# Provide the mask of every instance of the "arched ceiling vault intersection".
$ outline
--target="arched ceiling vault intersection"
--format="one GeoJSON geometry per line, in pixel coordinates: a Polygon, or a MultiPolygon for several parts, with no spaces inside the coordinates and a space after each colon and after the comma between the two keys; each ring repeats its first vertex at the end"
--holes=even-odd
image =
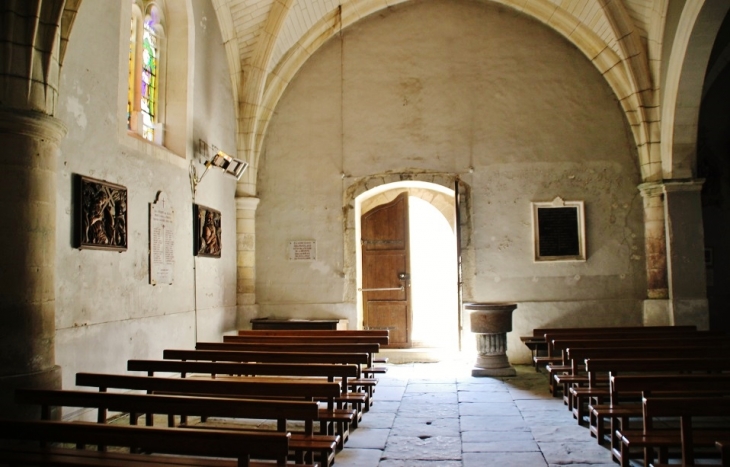
{"type": "MultiPolygon", "coordinates": [[[[257,170],[266,129],[275,108],[287,85],[304,63],[323,44],[342,30],[371,14],[408,0],[322,0],[213,0],[227,49],[232,81],[238,104],[238,155],[250,162],[251,168],[239,184],[238,195],[254,195],[257,170]]],[[[503,5],[523,13],[555,30],[578,48],[596,67],[611,87],[621,105],[633,133],[644,181],[661,179],[661,158],[659,153],[658,66],[662,43],[662,23],[655,20],[665,16],[666,0],[474,0],[503,5]]]]}

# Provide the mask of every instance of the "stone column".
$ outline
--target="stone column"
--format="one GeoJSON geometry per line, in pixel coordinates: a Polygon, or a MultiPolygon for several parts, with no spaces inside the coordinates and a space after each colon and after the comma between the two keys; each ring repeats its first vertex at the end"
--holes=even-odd
{"type": "Polygon", "coordinates": [[[665,211],[666,224],[669,294],[673,320],[672,324],[679,325],[695,324],[700,329],[709,329],[709,315],[706,292],[706,284],[704,256],[704,234],[701,201],[701,190],[704,180],[664,181],[665,211]]]}
{"type": "Polygon", "coordinates": [[[670,311],[667,275],[666,237],[664,200],[664,187],[662,183],[651,182],[638,185],[643,199],[645,233],[645,246],[647,281],[647,299],[644,303],[643,320],[643,325],[672,325],[672,320],[670,311]]]}
{"type": "Polygon", "coordinates": [[[257,316],[258,308],[256,304],[255,287],[255,218],[256,210],[260,200],[254,197],[236,197],[237,261],[237,314],[238,328],[243,329],[250,328],[250,319],[257,316]]]}
{"type": "Polygon", "coordinates": [[[0,243],[3,247],[0,271],[0,411],[4,417],[32,418],[37,415],[37,410],[13,404],[13,392],[17,387],[61,388],[61,369],[55,365],[55,283],[56,223],[56,168],[59,145],[66,131],[61,121],[38,112],[15,110],[0,112],[0,220],[0,243]]]}

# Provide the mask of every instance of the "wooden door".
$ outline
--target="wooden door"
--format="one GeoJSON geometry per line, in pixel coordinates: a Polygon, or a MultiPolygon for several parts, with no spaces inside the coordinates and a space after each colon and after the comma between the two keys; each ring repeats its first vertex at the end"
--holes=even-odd
{"type": "Polygon", "coordinates": [[[362,286],[365,329],[388,329],[390,333],[390,343],[388,347],[411,347],[411,337],[410,284],[408,222],[408,193],[403,193],[391,202],[375,207],[361,217],[362,269],[362,286]]]}

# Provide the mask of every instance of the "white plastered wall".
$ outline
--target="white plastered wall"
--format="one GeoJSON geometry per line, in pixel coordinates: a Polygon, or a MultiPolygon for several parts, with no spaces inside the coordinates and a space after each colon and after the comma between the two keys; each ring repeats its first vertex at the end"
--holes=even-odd
{"type": "Polygon", "coordinates": [[[168,137],[181,139],[169,142],[176,152],[154,146],[126,133],[126,72],[130,2],[109,2],[105,0],[85,0],[79,11],[63,66],[57,116],[69,127],[58,162],[56,320],[56,361],[63,369],[63,387],[72,388],[76,371],[126,373],[126,361],[133,358],[161,358],[164,348],[193,348],[195,340],[219,340],[222,333],[234,329],[236,313],[236,261],[234,193],[235,180],[212,170],[198,187],[196,202],[222,211],[222,259],[193,258],[192,195],[188,169],[191,159],[201,162],[193,150],[199,138],[228,152],[235,153],[235,116],[225,54],[213,8],[207,0],[167,1],[174,10],[166,18],[184,21],[168,31],[168,46],[180,61],[180,49],[187,50],[188,63],[173,66],[175,86],[169,86],[166,103],[176,102],[175,131],[168,137]],[[118,252],[73,249],[71,240],[73,216],[72,180],[75,173],[123,185],[128,189],[128,251],[118,252]],[[160,190],[165,192],[174,209],[175,268],[173,285],[149,285],[149,207],[160,190]]]}
{"type": "Polygon", "coordinates": [[[547,27],[509,9],[479,3],[438,0],[398,6],[357,23],[326,44],[304,65],[281,99],[268,130],[259,173],[257,223],[257,297],[261,316],[340,317],[356,322],[355,276],[349,272],[355,259],[342,236],[353,220],[350,193],[401,179],[459,177],[471,187],[468,214],[470,244],[464,246],[464,300],[518,302],[508,344],[512,362],[528,361],[529,353],[517,337],[538,326],[641,325],[641,304],[646,292],[642,208],[637,186],[640,180],[635,147],[620,108],[608,85],[584,55],[547,27]],[[588,259],[584,262],[537,264],[533,263],[531,201],[550,201],[556,197],[585,201],[588,259]],[[289,263],[285,250],[289,240],[316,240],[319,259],[305,263],[289,263]]]}

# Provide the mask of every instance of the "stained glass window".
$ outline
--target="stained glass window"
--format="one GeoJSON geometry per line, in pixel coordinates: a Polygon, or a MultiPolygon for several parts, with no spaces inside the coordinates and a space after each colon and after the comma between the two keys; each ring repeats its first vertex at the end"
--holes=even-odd
{"type": "Polygon", "coordinates": [[[136,49],[137,21],[134,16],[131,21],[131,29],[129,49],[128,89],[127,116],[127,127],[130,131],[132,128],[132,115],[134,111],[135,90],[136,49]]]}
{"type": "Polygon", "coordinates": [[[161,51],[164,40],[164,32],[163,15],[155,0],[133,0],[129,50],[129,63],[127,117],[127,127],[129,131],[137,134],[149,141],[162,144],[161,137],[162,133],[159,129],[162,117],[158,111],[160,107],[160,73],[161,51]]]}
{"type": "Polygon", "coordinates": [[[159,57],[158,38],[154,31],[152,18],[144,22],[143,39],[142,62],[142,72],[140,102],[142,121],[142,136],[149,141],[154,141],[155,124],[157,101],[157,84],[159,57]]]}

